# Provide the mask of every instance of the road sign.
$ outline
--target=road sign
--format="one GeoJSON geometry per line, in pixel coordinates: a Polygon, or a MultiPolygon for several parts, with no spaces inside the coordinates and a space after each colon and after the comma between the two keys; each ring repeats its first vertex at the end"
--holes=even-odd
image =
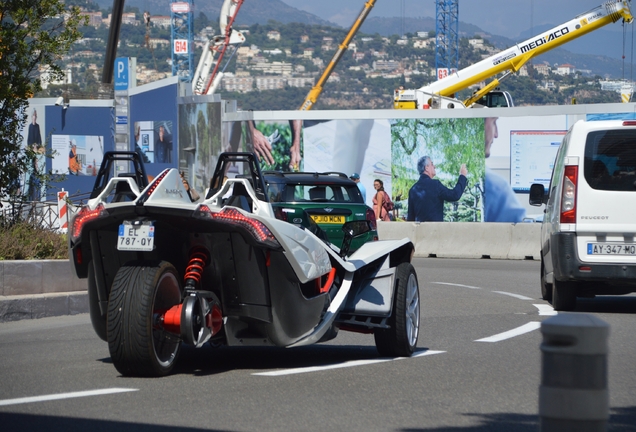
{"type": "Polygon", "coordinates": [[[127,90],[129,87],[129,59],[126,57],[120,57],[115,59],[115,63],[114,90],[127,90]]]}

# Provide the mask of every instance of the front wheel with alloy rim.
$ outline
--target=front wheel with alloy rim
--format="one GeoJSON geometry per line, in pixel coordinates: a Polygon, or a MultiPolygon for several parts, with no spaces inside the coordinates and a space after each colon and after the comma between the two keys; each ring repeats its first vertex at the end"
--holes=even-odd
{"type": "Polygon", "coordinates": [[[396,279],[391,317],[388,319],[389,328],[375,331],[374,336],[377,349],[381,356],[388,357],[407,357],[413,354],[418,340],[420,313],[420,302],[418,281],[414,267],[409,263],[402,263],[397,268],[395,274],[396,279]]]}
{"type": "Polygon", "coordinates": [[[172,264],[164,261],[157,263],[135,263],[120,267],[115,277],[110,294],[108,307],[107,334],[109,349],[114,366],[123,376],[165,376],[173,369],[180,351],[181,341],[178,336],[164,330],[158,318],[173,306],[181,303],[181,289],[177,272],[172,264]]]}

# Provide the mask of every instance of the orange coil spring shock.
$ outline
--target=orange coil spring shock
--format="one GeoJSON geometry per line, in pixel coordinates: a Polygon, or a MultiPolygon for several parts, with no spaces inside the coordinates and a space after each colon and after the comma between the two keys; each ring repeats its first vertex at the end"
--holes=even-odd
{"type": "Polygon", "coordinates": [[[204,247],[194,247],[190,253],[190,259],[187,267],[186,268],[184,279],[186,287],[195,287],[201,279],[203,270],[209,261],[209,252],[204,247]]]}

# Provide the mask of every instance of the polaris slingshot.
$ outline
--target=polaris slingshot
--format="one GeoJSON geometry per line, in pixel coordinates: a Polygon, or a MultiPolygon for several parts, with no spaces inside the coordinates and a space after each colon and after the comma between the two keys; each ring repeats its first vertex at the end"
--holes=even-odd
{"type": "Polygon", "coordinates": [[[88,203],[79,208],[71,222],[69,255],[73,270],[79,278],[87,278],[91,321],[97,335],[108,343],[110,355],[117,370],[125,376],[163,376],[169,374],[177,361],[182,343],[200,347],[204,345],[297,347],[329,340],[337,336],[339,330],[372,333],[380,355],[388,357],[411,356],[418,340],[420,309],[418,279],[410,262],[415,248],[409,239],[368,242],[349,255],[350,240],[372,229],[367,220],[346,223],[343,227],[345,237],[341,247],[329,243],[319,227],[300,210],[272,207],[257,158],[251,153],[221,153],[205,196],[196,199],[177,169],[166,169],[149,182],[142,162],[136,152],[106,152],[88,203]],[[111,176],[115,164],[132,166],[132,173],[111,176]],[[230,167],[241,174],[227,178],[230,167]]]}

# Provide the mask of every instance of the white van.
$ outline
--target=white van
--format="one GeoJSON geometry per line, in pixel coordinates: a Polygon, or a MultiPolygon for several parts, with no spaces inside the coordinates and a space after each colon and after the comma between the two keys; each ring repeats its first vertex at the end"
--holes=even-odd
{"type": "Polygon", "coordinates": [[[529,200],[531,205],[546,205],[541,232],[541,287],[543,299],[551,301],[555,310],[566,311],[575,309],[577,296],[612,295],[636,292],[636,121],[611,120],[607,121],[577,121],[565,136],[557,154],[548,192],[541,183],[532,185],[529,200]]]}

